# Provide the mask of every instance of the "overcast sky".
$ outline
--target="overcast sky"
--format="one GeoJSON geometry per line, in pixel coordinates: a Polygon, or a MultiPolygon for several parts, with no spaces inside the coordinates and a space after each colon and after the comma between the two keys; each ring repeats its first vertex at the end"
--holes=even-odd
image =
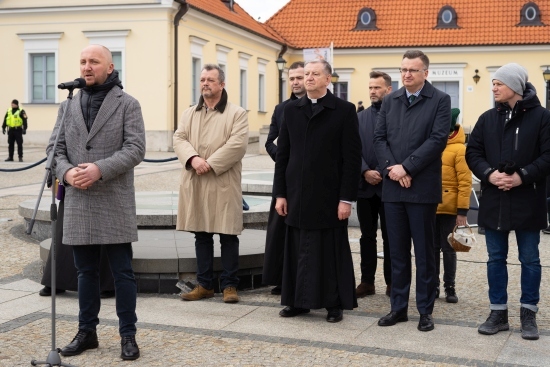
{"type": "Polygon", "coordinates": [[[235,0],[236,4],[237,3],[251,15],[256,21],[260,17],[259,21],[264,22],[287,3],[290,1],[288,0],[235,0]]]}

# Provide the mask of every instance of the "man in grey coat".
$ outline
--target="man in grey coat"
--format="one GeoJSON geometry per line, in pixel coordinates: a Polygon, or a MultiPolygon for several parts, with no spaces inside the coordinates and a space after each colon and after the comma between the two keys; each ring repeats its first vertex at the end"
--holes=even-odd
{"type": "Polygon", "coordinates": [[[451,121],[451,105],[449,95],[436,89],[426,80],[428,75],[429,59],[422,51],[410,50],[404,54],[400,69],[403,87],[397,91],[385,97],[379,113],[374,135],[374,143],[375,151],[383,177],[382,197],[386,219],[392,268],[391,312],[379,320],[378,326],[391,326],[408,319],[407,312],[411,281],[411,237],[414,245],[416,269],[416,302],[420,317],[418,331],[429,331],[435,329],[432,317],[436,289],[434,245],[434,233],[437,205],[442,199],[441,155],[446,146],[448,133],[451,121]]]}
{"type": "Polygon", "coordinates": [[[63,243],[73,246],[75,265],[78,272],[79,320],[78,332],[70,344],[60,350],[63,356],[77,355],[86,350],[98,347],[96,329],[100,307],[100,292],[98,271],[101,247],[106,251],[115,281],[116,304],[121,340],[121,359],[134,360],[140,357],[139,349],[135,340],[137,316],[135,312],[137,288],[132,267],[132,242],[137,241],[137,232],[134,178],[134,168],[143,160],[145,153],[145,140],[144,123],[139,102],[122,91],[122,86],[113,64],[111,52],[105,47],[91,44],[80,53],[80,76],[86,80],[86,87],[76,94],[70,105],[66,102],[61,104],[57,118],[56,129],[65,113],[64,125],[60,128],[59,142],[56,151],[56,175],[65,185],[65,203],[63,243]]]}

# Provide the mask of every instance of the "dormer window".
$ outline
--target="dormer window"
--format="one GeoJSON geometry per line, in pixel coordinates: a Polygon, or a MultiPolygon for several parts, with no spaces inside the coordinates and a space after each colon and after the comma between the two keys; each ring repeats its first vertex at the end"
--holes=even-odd
{"type": "Polygon", "coordinates": [[[453,7],[447,5],[441,8],[438,14],[437,23],[436,29],[449,29],[460,28],[457,23],[457,14],[453,7]]]}
{"type": "Polygon", "coordinates": [[[544,26],[545,24],[541,22],[541,18],[540,11],[539,7],[533,2],[529,2],[524,5],[521,10],[520,15],[520,23],[516,26],[544,26]]]}
{"type": "Polygon", "coordinates": [[[355,30],[377,30],[376,23],[376,14],[373,9],[369,8],[364,8],[359,11],[357,18],[357,22],[356,25],[355,30]]]}

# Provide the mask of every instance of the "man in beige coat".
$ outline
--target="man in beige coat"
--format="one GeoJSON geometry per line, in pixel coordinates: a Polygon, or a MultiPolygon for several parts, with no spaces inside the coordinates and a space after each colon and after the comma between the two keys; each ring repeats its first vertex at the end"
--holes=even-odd
{"type": "Polygon", "coordinates": [[[213,277],[213,234],[219,234],[221,246],[221,256],[223,271],[220,277],[224,302],[230,303],[239,301],[236,289],[239,281],[237,276],[239,252],[239,241],[237,237],[243,230],[241,179],[242,163],[248,141],[248,125],[247,114],[244,109],[229,102],[224,86],[225,75],[218,65],[206,64],[202,69],[200,78],[201,96],[197,105],[189,108],[184,112],[173,138],[174,149],[180,161],[185,168],[182,172],[179,194],[177,225],[176,229],[194,233],[197,264],[197,278],[198,284],[191,292],[182,294],[182,299],[192,301],[214,296],[213,277]]]}

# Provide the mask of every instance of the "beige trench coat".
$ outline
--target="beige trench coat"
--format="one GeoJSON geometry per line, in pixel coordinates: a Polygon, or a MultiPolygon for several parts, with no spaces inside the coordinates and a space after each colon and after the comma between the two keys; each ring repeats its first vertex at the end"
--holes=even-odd
{"type": "Polygon", "coordinates": [[[242,159],[245,154],[248,142],[248,127],[247,112],[242,108],[227,102],[223,113],[210,109],[207,113],[206,108],[189,107],[183,114],[173,138],[173,144],[175,152],[183,166],[180,185],[177,221],[176,229],[183,231],[217,233],[237,235],[241,233],[243,228],[243,216],[241,183],[242,159]],[[186,165],[189,159],[197,155],[205,159],[212,168],[207,174],[199,176],[192,167],[186,165]]]}

